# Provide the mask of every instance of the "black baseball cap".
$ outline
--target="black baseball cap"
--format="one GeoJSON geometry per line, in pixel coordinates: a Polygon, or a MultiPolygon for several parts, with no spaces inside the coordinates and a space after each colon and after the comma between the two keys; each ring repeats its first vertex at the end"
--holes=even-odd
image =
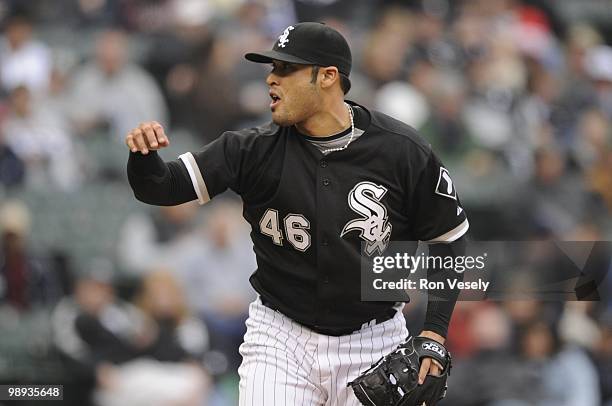
{"type": "Polygon", "coordinates": [[[304,22],[289,26],[279,36],[271,51],[266,51],[246,54],[245,58],[250,61],[260,63],[271,63],[275,60],[299,64],[327,66],[335,66],[342,75],[348,77],[351,71],[352,59],[350,48],[344,37],[336,30],[322,23],[314,22],[304,22]]]}

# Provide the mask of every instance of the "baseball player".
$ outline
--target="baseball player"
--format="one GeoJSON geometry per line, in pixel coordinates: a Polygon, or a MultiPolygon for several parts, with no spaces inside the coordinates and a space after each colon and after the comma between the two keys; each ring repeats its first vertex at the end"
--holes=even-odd
{"type": "Polygon", "coordinates": [[[155,151],[169,145],[169,139],[158,122],[143,123],[128,134],[125,141],[130,150],[127,177],[137,199],[153,205],[175,205],[197,199],[202,205],[229,188],[241,196],[244,203],[244,217],[249,223],[258,267],[249,280],[259,296],[250,306],[247,331],[239,351],[243,358],[240,368],[240,405],[333,405],[434,403],[442,396],[450,361],[443,345],[456,299],[428,302],[425,326],[418,339],[409,338],[401,303],[360,301],[360,258],[382,254],[391,240],[427,241],[434,248],[456,255],[469,225],[448,172],[427,145],[410,126],[343,98],[350,88],[351,52],[342,34],[324,24],[307,22],[289,26],[280,34],[271,51],[245,54],[247,60],[271,65],[266,81],[269,88],[272,122],[259,127],[226,132],[200,151],[183,153],[174,161],[164,162],[155,151]],[[415,399],[405,401],[420,390],[415,399]]]}

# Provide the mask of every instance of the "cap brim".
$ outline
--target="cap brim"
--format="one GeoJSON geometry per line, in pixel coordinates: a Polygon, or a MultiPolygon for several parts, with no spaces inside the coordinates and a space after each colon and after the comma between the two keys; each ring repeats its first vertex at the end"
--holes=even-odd
{"type": "Polygon", "coordinates": [[[249,53],[245,54],[245,58],[250,61],[258,63],[272,63],[273,60],[276,60],[291,63],[310,65],[314,64],[313,63],[304,59],[288,54],[279,52],[274,50],[255,53],[249,53]]]}

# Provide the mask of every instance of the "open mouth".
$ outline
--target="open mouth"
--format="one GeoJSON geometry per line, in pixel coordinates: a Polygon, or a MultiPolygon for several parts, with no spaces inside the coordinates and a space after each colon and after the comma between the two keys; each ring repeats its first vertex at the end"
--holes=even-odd
{"type": "Polygon", "coordinates": [[[275,94],[271,93],[270,92],[270,96],[272,100],[270,104],[270,108],[274,108],[275,107],[280,103],[281,99],[280,97],[275,94]]]}

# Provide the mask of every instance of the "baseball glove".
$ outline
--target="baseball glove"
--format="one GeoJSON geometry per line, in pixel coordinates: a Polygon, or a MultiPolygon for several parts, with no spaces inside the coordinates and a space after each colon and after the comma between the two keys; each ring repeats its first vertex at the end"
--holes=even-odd
{"type": "Polygon", "coordinates": [[[446,381],[451,369],[451,358],[450,354],[443,345],[431,339],[423,337],[409,338],[406,342],[399,345],[393,352],[382,358],[346,386],[351,386],[357,398],[365,406],[414,406],[419,405],[433,406],[446,395],[446,381]],[[425,357],[429,357],[438,362],[442,367],[440,376],[427,375],[423,385],[418,385],[418,377],[421,361],[425,357]]]}

